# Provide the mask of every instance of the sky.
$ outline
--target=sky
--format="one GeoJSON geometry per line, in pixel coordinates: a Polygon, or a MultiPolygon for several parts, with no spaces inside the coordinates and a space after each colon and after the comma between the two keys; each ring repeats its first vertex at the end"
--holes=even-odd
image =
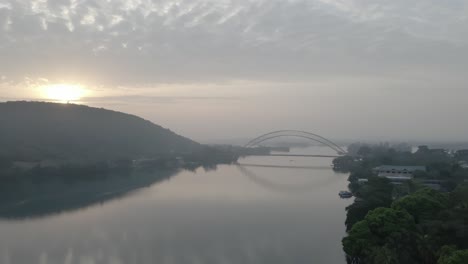
{"type": "Polygon", "coordinates": [[[34,1],[0,0],[0,100],[36,100],[45,101],[54,99],[45,91],[51,87],[80,87],[80,103],[135,114],[190,138],[204,142],[227,138],[252,138],[260,134],[279,129],[301,129],[334,139],[421,140],[468,141],[468,0],[227,0],[38,0],[34,1]]]}

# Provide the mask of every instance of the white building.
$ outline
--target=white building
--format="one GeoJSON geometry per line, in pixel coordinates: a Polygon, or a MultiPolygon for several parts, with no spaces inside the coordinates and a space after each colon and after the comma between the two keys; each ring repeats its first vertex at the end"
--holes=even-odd
{"type": "Polygon", "coordinates": [[[373,169],[374,172],[380,177],[385,177],[391,180],[392,181],[402,181],[409,180],[413,178],[416,171],[421,171],[425,172],[427,167],[423,166],[397,166],[387,165],[383,165],[373,169]]]}

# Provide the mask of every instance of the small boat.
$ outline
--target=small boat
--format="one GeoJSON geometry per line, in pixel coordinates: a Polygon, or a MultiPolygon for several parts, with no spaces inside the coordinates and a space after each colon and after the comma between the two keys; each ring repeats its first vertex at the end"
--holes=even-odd
{"type": "Polygon", "coordinates": [[[343,198],[350,198],[354,195],[350,192],[348,191],[340,191],[339,194],[340,197],[343,198]]]}

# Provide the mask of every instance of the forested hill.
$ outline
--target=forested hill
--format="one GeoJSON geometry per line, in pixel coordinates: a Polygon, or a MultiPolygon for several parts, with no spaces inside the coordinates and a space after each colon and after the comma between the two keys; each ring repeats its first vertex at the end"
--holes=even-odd
{"type": "Polygon", "coordinates": [[[133,115],[80,105],[37,102],[9,102],[0,104],[0,156],[26,161],[43,160],[49,159],[56,160],[92,160],[149,157],[157,155],[175,153],[188,153],[200,149],[200,144],[178,135],[165,128],[133,115]]]}

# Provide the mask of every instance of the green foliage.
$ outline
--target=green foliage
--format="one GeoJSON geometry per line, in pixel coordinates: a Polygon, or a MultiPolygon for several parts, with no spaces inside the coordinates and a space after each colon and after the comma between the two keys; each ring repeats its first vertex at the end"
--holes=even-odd
{"type": "Polygon", "coordinates": [[[452,208],[441,212],[438,216],[434,216],[433,223],[426,228],[425,232],[430,235],[437,244],[439,248],[444,245],[449,244],[455,245],[460,248],[464,249],[468,249],[468,210],[458,204],[454,204],[452,208]]]}
{"type": "Polygon", "coordinates": [[[372,150],[370,146],[365,146],[367,145],[360,147],[357,153],[358,155],[362,156],[366,156],[372,153],[372,150]]]}
{"type": "Polygon", "coordinates": [[[456,250],[456,247],[450,246],[444,246],[441,250],[441,255],[437,263],[438,264],[464,264],[468,263],[468,250],[456,250]]]}
{"type": "Polygon", "coordinates": [[[419,190],[412,194],[395,201],[392,205],[392,208],[399,210],[405,210],[412,215],[415,219],[416,223],[420,223],[418,222],[431,219],[441,211],[448,208],[449,204],[448,196],[432,189],[428,188],[423,189],[419,190]]]}
{"type": "Polygon", "coordinates": [[[405,143],[393,144],[386,143],[382,143],[377,145],[373,145],[357,142],[359,143],[353,143],[348,146],[348,153],[352,156],[360,155],[362,156],[373,155],[371,156],[379,155],[383,153],[385,153],[391,150],[391,151],[400,153],[411,152],[411,146],[405,143]]]}
{"type": "MultiPolygon", "coordinates": [[[[452,244],[462,248],[468,248],[468,211],[466,206],[468,201],[468,186],[460,186],[449,195],[427,188],[420,189],[415,192],[393,202],[391,207],[392,211],[382,212],[383,208],[379,208],[369,212],[362,221],[358,222],[356,220],[364,215],[368,206],[363,201],[357,202],[348,207],[348,221],[354,221],[349,232],[348,240],[343,240],[344,245],[350,253],[358,255],[350,255],[349,259],[358,258],[361,262],[354,263],[394,263],[393,253],[398,256],[400,263],[436,263],[438,257],[434,254],[444,245],[452,244]],[[349,243],[357,238],[365,238],[365,232],[371,233],[373,237],[367,246],[371,251],[367,252],[354,249],[349,243]],[[403,212],[413,219],[411,224],[406,220],[396,221],[394,211],[403,212]],[[382,242],[377,243],[376,237],[399,241],[400,244],[385,243],[386,250],[382,248],[382,242]],[[409,240],[399,236],[398,228],[406,229],[413,235],[409,240]],[[401,262],[401,254],[411,255],[412,262],[401,262]],[[401,250],[400,245],[413,249],[412,254],[401,250]],[[384,260],[377,261],[374,256],[381,256],[384,260]],[[368,230],[364,232],[363,221],[368,230]]],[[[446,258],[454,261],[461,257],[458,252],[454,257],[446,258]]],[[[404,214],[398,217],[404,218],[404,214]]]]}
{"type": "Polygon", "coordinates": [[[392,198],[393,186],[387,178],[374,176],[369,178],[367,183],[360,189],[356,196],[363,199],[369,203],[376,206],[381,207],[386,207],[390,206],[393,200],[392,198]]]}
{"type": "Polygon", "coordinates": [[[464,185],[459,185],[450,195],[450,200],[459,207],[464,208],[468,208],[468,185],[466,184],[462,184],[464,185]]]}
{"type": "Polygon", "coordinates": [[[370,206],[367,202],[363,201],[358,201],[360,202],[355,202],[350,205],[347,208],[346,206],[347,216],[345,221],[346,229],[348,231],[358,222],[364,219],[368,212],[376,207],[370,206]]]}
{"type": "Polygon", "coordinates": [[[353,157],[349,156],[341,156],[343,157],[338,157],[333,160],[333,166],[334,170],[345,172],[348,172],[352,170],[356,167],[356,162],[353,157]]]}
{"type": "Polygon", "coordinates": [[[350,231],[347,237],[343,238],[343,247],[345,252],[352,258],[350,262],[359,263],[381,263],[385,264],[402,263],[414,263],[415,258],[414,251],[416,236],[416,226],[413,217],[406,212],[389,208],[378,208],[369,212],[363,220],[355,224],[350,231]]]}
{"type": "Polygon", "coordinates": [[[355,194],[355,195],[359,200],[346,208],[347,212],[347,216],[345,224],[348,230],[357,222],[363,219],[370,210],[380,207],[389,207],[392,202],[392,198],[393,186],[386,178],[382,178],[373,176],[368,179],[368,183],[361,187],[355,194]]]}
{"type": "MultiPolygon", "coordinates": [[[[461,168],[457,161],[445,151],[440,149],[431,149],[423,145],[416,153],[394,151],[381,145],[370,147],[371,152],[366,148],[359,162],[355,162],[349,177],[350,188],[357,198],[354,203],[346,208],[347,212],[346,226],[348,231],[348,236],[343,239],[343,246],[347,254],[348,263],[420,263],[424,264],[449,263],[468,263],[466,250],[459,250],[455,249],[468,249],[468,185],[464,185],[464,180],[468,179],[468,170],[461,168]],[[394,186],[382,179],[372,175],[371,169],[381,165],[419,165],[426,166],[428,172],[416,172],[413,180],[394,186]],[[442,189],[451,193],[445,193],[421,186],[420,183],[429,180],[442,181],[442,189]],[[358,184],[358,178],[366,178],[370,181],[366,184],[358,184]],[[451,251],[443,245],[454,245],[451,251]]],[[[360,151],[355,145],[355,152],[360,151]]]]}
{"type": "Polygon", "coordinates": [[[342,240],[343,248],[345,252],[348,256],[352,257],[354,262],[365,259],[369,255],[370,255],[372,251],[372,247],[370,239],[372,238],[372,234],[366,222],[365,221],[361,221],[354,224],[347,237],[342,240]]]}

